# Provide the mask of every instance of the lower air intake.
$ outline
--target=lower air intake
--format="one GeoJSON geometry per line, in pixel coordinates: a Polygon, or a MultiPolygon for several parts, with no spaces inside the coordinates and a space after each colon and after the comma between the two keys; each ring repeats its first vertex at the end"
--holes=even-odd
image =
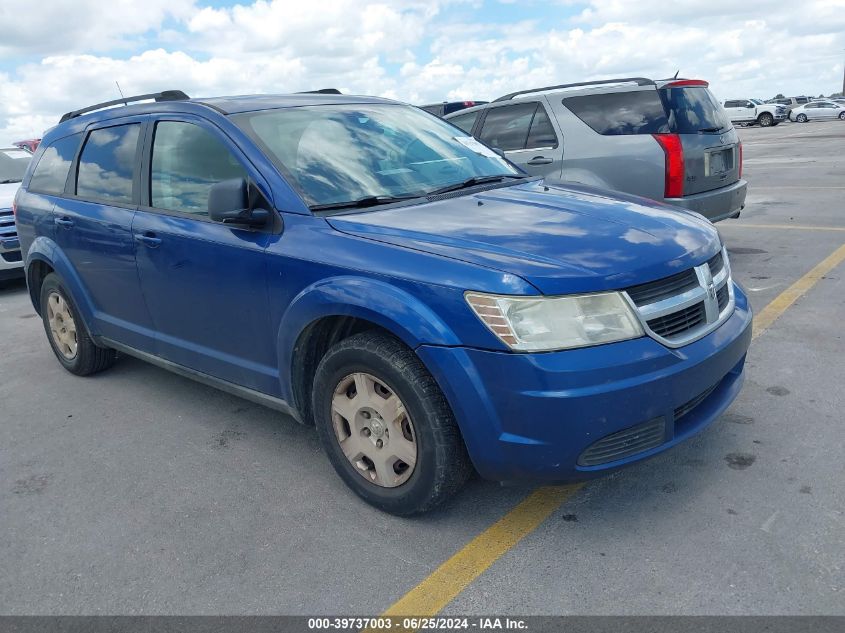
{"type": "Polygon", "coordinates": [[[646,422],[617,432],[600,439],[585,450],[578,459],[578,466],[594,466],[622,459],[653,448],[663,443],[665,438],[665,425],[664,418],[660,417],[646,422]]]}

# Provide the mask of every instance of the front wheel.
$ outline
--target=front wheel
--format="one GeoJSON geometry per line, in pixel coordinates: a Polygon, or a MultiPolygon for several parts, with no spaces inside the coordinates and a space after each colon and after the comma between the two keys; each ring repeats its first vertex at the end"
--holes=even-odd
{"type": "Polygon", "coordinates": [[[437,383],[413,351],[394,337],[380,332],[372,331],[358,334],[342,341],[329,350],[316,369],[312,398],[316,427],[322,443],[335,470],[349,487],[367,502],[387,512],[402,516],[427,511],[448,499],[465,483],[472,470],[463,440],[451,410],[437,383]]]}
{"type": "Polygon", "coordinates": [[[806,115],[802,113],[802,114],[797,115],[796,120],[797,122],[802,123],[806,123],[808,119],[806,115]]]}
{"type": "Polygon", "coordinates": [[[844,111],[840,113],[838,117],[839,119],[845,121],[845,111],[844,111]]]}
{"type": "Polygon", "coordinates": [[[774,122],[774,116],[770,113],[763,113],[758,117],[758,122],[761,127],[767,127],[771,126],[774,122]]]}

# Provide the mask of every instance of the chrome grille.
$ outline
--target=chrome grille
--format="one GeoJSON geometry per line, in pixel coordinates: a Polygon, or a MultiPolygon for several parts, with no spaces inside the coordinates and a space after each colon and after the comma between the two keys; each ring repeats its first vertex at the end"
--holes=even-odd
{"type": "Polygon", "coordinates": [[[679,347],[695,341],[712,331],[728,318],[734,309],[734,297],[727,252],[723,249],[706,262],[691,269],[660,280],[638,285],[627,289],[626,293],[631,303],[635,308],[646,333],[669,347],[679,347]]]}
{"type": "Polygon", "coordinates": [[[688,270],[663,279],[629,288],[627,291],[632,300],[638,305],[650,303],[676,295],[698,286],[696,276],[693,270],[688,270]]]}
{"type": "Polygon", "coordinates": [[[652,331],[663,337],[668,338],[687,331],[696,327],[706,320],[706,315],[703,303],[699,303],[690,307],[653,320],[649,320],[648,324],[652,331]]]}
{"type": "Polygon", "coordinates": [[[12,251],[18,251],[19,245],[14,215],[10,209],[0,209],[0,253],[6,253],[12,251]]]}

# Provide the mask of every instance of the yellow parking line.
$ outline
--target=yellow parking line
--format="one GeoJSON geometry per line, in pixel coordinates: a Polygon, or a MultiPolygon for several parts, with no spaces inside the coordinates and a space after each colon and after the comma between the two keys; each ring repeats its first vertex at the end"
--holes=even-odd
{"type": "Polygon", "coordinates": [[[808,291],[822,278],[834,268],[845,261],[845,243],[785,290],[755,316],[754,321],[752,338],[756,338],[774,323],[794,302],[808,291]]]}
{"type": "Polygon", "coordinates": [[[436,615],[475,579],[526,536],[532,532],[580,488],[582,484],[560,487],[543,487],[536,490],[494,524],[482,532],[445,562],[430,575],[385,611],[384,616],[398,616],[409,615],[426,617],[436,615]]]}
{"type": "MultiPolygon", "coordinates": [[[[426,578],[381,614],[386,617],[408,616],[429,617],[436,615],[470,584],[499,559],[539,526],[584,484],[576,484],[564,487],[544,487],[537,489],[495,523],[477,536],[442,564],[426,578]]],[[[845,260],[845,243],[788,288],[755,316],[752,338],[759,336],[799,298],[809,290],[825,275],[845,260]]]]}
{"type": "Polygon", "coordinates": [[[806,230],[831,231],[836,232],[845,231],[845,227],[818,226],[808,225],[780,224],[732,224],[726,225],[720,225],[719,229],[726,228],[741,228],[764,229],[783,229],[806,230]]]}

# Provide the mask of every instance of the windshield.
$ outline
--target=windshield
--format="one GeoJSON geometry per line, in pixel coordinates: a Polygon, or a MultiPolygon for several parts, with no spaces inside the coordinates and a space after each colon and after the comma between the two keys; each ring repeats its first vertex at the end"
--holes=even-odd
{"type": "Polygon", "coordinates": [[[425,195],[469,180],[495,176],[511,177],[520,173],[496,153],[455,127],[418,109],[398,104],[335,104],[260,111],[239,115],[233,118],[261,147],[299,191],[309,206],[329,205],[365,199],[384,200],[425,195]]]}
{"type": "Polygon", "coordinates": [[[722,108],[706,86],[685,86],[683,87],[667,87],[659,90],[667,112],[671,132],[682,134],[697,133],[702,131],[716,133],[730,127],[730,123],[722,108]]]}
{"type": "Polygon", "coordinates": [[[0,184],[9,183],[21,182],[30,160],[31,154],[25,151],[18,149],[2,149],[0,152],[0,184]]]}

